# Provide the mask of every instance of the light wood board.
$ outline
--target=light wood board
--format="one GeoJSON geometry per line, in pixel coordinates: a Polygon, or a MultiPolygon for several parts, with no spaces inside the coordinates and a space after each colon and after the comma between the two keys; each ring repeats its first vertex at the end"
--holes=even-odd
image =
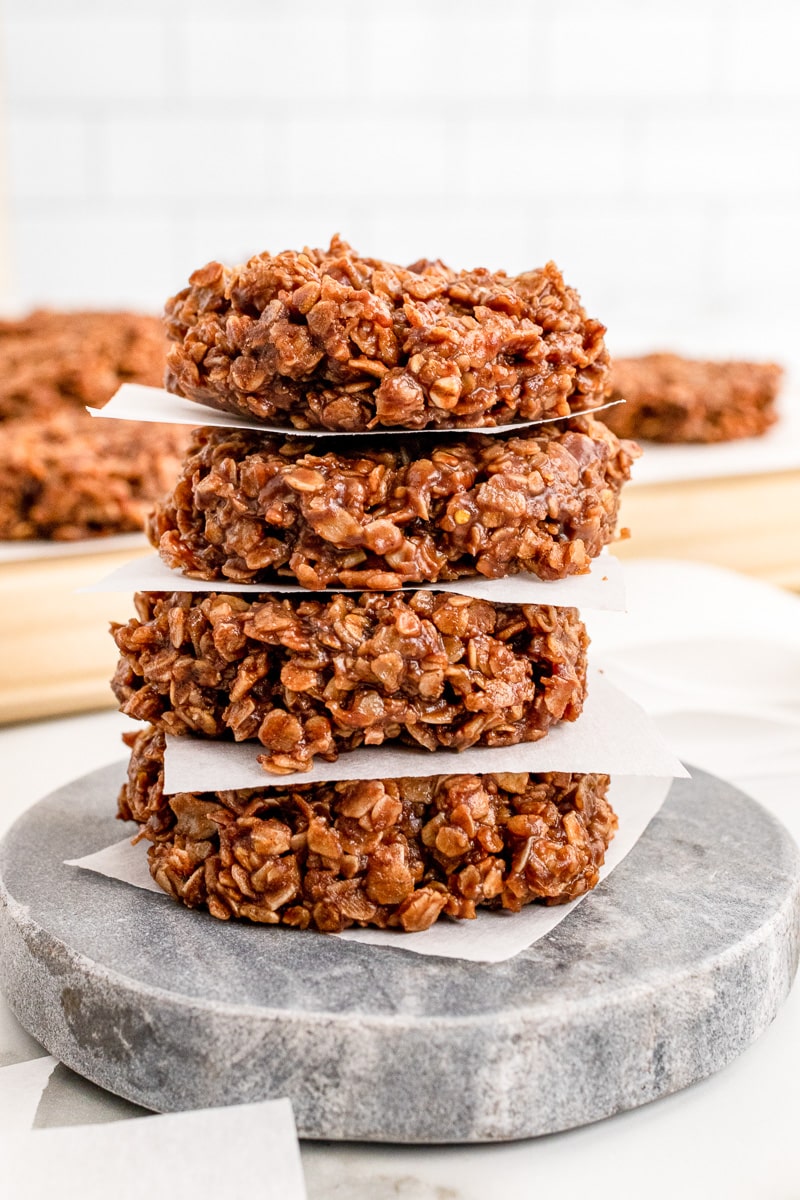
{"type": "Polygon", "coordinates": [[[612,549],[619,558],[656,557],[680,558],[706,562],[733,569],[779,586],[800,590],[800,470],[770,474],[627,487],[623,494],[619,525],[631,527],[631,539],[617,542],[612,549]]]}
{"type": "Polygon", "coordinates": [[[89,585],[136,554],[146,553],[150,547],[113,552],[0,565],[0,627],[2,631],[2,651],[0,655],[0,724],[113,706],[114,702],[109,684],[118,656],[108,630],[110,619],[124,621],[133,615],[132,597],[114,594],[76,594],[76,589],[89,585]]]}

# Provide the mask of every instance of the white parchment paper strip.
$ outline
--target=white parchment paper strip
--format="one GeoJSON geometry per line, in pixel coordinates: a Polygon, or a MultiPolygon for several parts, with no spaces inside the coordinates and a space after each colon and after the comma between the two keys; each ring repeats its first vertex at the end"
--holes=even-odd
{"type": "MultiPolygon", "coordinates": [[[[266,423],[255,418],[249,418],[218,410],[160,389],[137,384],[123,384],[108,403],[102,409],[86,408],[90,415],[94,417],[187,425],[195,427],[215,427],[243,429],[303,438],[340,438],[374,436],[448,435],[452,436],[472,432],[491,434],[513,431],[522,431],[541,424],[569,420],[569,415],[488,427],[463,427],[456,430],[424,429],[415,432],[402,428],[378,428],[374,430],[357,433],[322,430],[303,430],[266,423]]],[[[614,401],[591,410],[592,413],[611,407],[620,401],[614,401]]]]}
{"type": "Polygon", "coordinates": [[[4,1195],[17,1200],[121,1200],[177,1200],[184,1197],[257,1197],[261,1200],[305,1200],[306,1195],[291,1104],[286,1098],[250,1104],[145,1117],[92,1125],[38,1130],[6,1139],[1,1130],[2,1160],[0,1167],[4,1195]]]}
{"type": "MultiPolygon", "coordinates": [[[[42,1095],[57,1061],[53,1056],[46,1056],[15,1064],[0,1069],[0,1138],[31,1130],[42,1095]]],[[[0,1192],[3,1184],[4,1165],[0,1160],[0,1192]]]]}
{"type": "MultiPolygon", "coordinates": [[[[544,936],[563,920],[585,896],[568,904],[551,907],[529,905],[517,914],[480,910],[475,920],[456,922],[441,920],[427,931],[409,934],[373,929],[350,929],[337,936],[350,940],[443,957],[457,958],[478,962],[500,962],[512,957],[544,936]]],[[[619,818],[619,828],[600,871],[601,882],[619,864],[634,846],[662,805],[671,786],[671,778],[614,777],[608,797],[619,818]]],[[[152,892],[173,903],[151,878],[147,866],[145,841],[133,846],[127,838],[98,852],[67,863],[152,892]]]]}
{"type": "Polygon", "coordinates": [[[434,752],[390,743],[379,746],[365,746],[341,755],[336,762],[317,761],[310,771],[281,776],[269,775],[256,761],[263,748],[258,742],[232,743],[186,737],[167,736],[164,789],[166,793],[214,791],[324,781],[430,776],[435,774],[563,771],[652,776],[684,776],[688,775],[642,708],[596,671],[589,674],[587,701],[579,721],[561,723],[540,741],[504,747],[473,747],[459,752],[443,750],[434,752]]]}
{"type": "Polygon", "coordinates": [[[150,874],[147,857],[147,850],[149,843],[143,840],[134,845],[129,837],[83,857],[65,861],[65,865],[81,868],[153,893],[162,896],[165,900],[170,899],[155,882],[150,874]]]}
{"type": "Polygon", "coordinates": [[[148,842],[144,841],[133,845],[129,837],[91,854],[72,860],[65,860],[65,865],[81,867],[126,883],[138,888],[167,896],[153,880],[149,870],[147,855],[148,842]]]}
{"type": "MultiPolygon", "coordinates": [[[[407,585],[406,591],[428,590],[449,592],[502,603],[523,603],[622,611],[625,605],[623,570],[618,559],[603,553],[593,563],[588,574],[547,581],[525,574],[496,579],[475,577],[437,584],[407,585]]],[[[364,589],[329,589],[323,592],[313,592],[289,581],[279,584],[236,584],[229,581],[208,581],[192,579],[170,568],[155,553],[133,559],[81,591],[89,593],[100,592],[155,591],[167,592],[180,591],[254,594],[269,593],[321,596],[344,592],[357,593],[364,589]]]]}

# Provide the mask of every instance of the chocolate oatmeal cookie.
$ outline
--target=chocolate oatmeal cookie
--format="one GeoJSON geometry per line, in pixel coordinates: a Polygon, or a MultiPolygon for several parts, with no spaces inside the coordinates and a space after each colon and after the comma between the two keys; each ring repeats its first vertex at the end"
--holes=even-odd
{"type": "Polygon", "coordinates": [[[139,823],[141,836],[152,842],[148,850],[151,875],[162,889],[190,908],[205,908],[217,919],[242,918],[261,923],[337,932],[354,925],[417,931],[429,928],[441,915],[469,920],[480,906],[518,911],[528,903],[562,904],[593,888],[618,821],[607,800],[608,775],[544,774],[443,775],[423,778],[297,785],[224,792],[163,795],[163,734],[150,728],[125,738],[132,750],[127,779],[119,798],[119,816],[139,823]]]}
{"type": "Polygon", "coordinates": [[[587,316],[575,291],[567,286],[554,263],[513,277],[483,269],[455,272],[440,262],[420,261],[407,268],[360,256],[336,236],[328,249],[256,255],[243,265],[230,269],[215,261],[193,273],[188,286],[167,302],[165,317],[169,339],[167,387],[178,394],[221,409],[307,430],[357,431],[400,426],[410,429],[476,427],[567,415],[601,405],[607,388],[608,364],[603,325],[587,316]]]}
{"type": "Polygon", "coordinates": [[[187,431],[184,427],[143,425],[123,421],[94,420],[83,412],[66,407],[46,418],[0,422],[0,540],[47,539],[64,542],[142,529],[155,499],[173,483],[179,468],[187,431]]]}
{"type": "Polygon", "coordinates": [[[146,592],[136,595],[137,618],[111,627],[121,657],[112,686],[123,712],[171,733],[258,740],[267,751],[259,760],[270,773],[289,773],[310,768],[316,756],[331,760],[355,747],[397,740],[430,750],[445,747],[460,750],[476,744],[499,746],[539,740],[556,722],[578,718],[585,698],[587,636],[576,609],[494,603],[445,593],[367,593],[320,598],[146,592]]]}
{"type": "Polygon", "coordinates": [[[612,396],[627,402],[597,414],[619,437],[633,437],[665,443],[712,443],[757,436],[764,433],[776,421],[775,400],[781,383],[782,369],[773,363],[696,361],[665,353],[613,361],[612,396]]]}
{"type": "Polygon", "coordinates": [[[123,382],[133,382],[158,387],[163,385],[166,344],[163,330],[158,317],[122,312],[65,312],[38,310],[21,319],[0,321],[0,421],[44,417],[60,412],[65,406],[80,411],[85,406],[102,407],[123,382]]]}
{"type": "Polygon", "coordinates": [[[194,432],[181,476],[171,495],[158,504],[148,527],[150,539],[166,563],[197,579],[263,582],[290,579],[312,590],[334,585],[375,591],[478,574],[493,578],[525,571],[549,580],[587,571],[591,561],[613,538],[620,492],[639,447],[619,439],[604,425],[588,415],[521,434],[410,437],[384,446],[347,441],[313,443],[237,430],[204,428],[194,432]]]}
{"type": "Polygon", "coordinates": [[[182,427],[91,420],[83,407],[102,407],[126,380],[155,386],[163,381],[165,346],[164,333],[157,318],[121,312],[58,312],[41,310],[23,319],[0,321],[0,539],[70,541],[142,529],[152,502],[173,483],[189,433],[182,427]]]}

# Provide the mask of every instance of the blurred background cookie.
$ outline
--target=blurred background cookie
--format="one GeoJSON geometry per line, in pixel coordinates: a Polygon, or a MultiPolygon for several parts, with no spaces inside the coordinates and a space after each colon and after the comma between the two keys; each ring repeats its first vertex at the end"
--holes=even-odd
{"type": "Polygon", "coordinates": [[[736,361],[706,361],[687,358],[671,353],[656,353],[639,357],[616,359],[612,365],[612,398],[626,402],[597,414],[620,436],[669,443],[713,443],[758,436],[766,432],[778,420],[775,403],[783,375],[783,369],[775,363],[736,361]]]}

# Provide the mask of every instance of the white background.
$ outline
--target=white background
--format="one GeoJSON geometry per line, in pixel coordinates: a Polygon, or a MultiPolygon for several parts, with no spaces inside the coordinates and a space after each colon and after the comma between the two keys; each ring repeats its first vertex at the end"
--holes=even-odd
{"type": "Polygon", "coordinates": [[[655,5],[646,0],[491,0],[301,0],[135,0],[6,0],[2,25],[8,182],[7,307],[33,304],[129,304],[156,311],[194,268],[214,257],[236,262],[259,250],[323,244],[338,229],[362,251],[403,261],[439,255],[457,266],[530,267],[554,258],[608,328],[612,353],[660,346],[799,362],[797,280],[800,270],[800,5],[794,0],[673,0],[655,5]]]}

